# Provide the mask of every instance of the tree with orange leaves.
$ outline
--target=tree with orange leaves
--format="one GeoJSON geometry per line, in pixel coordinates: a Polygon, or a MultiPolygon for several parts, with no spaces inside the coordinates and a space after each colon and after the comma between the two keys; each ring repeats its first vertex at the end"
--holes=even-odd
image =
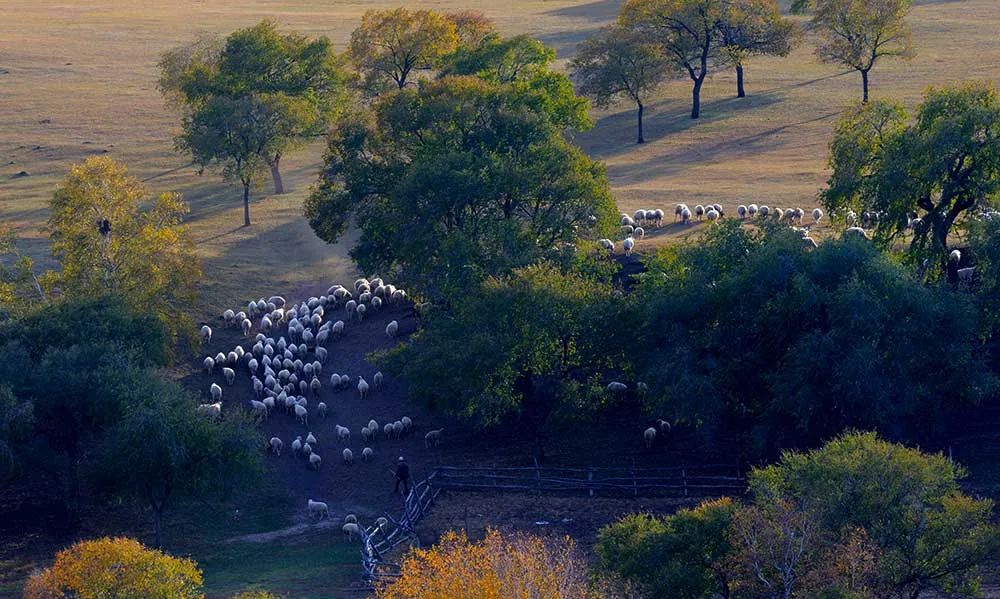
{"type": "Polygon", "coordinates": [[[495,530],[488,530],[484,540],[471,542],[463,532],[447,532],[438,544],[429,549],[415,549],[404,558],[399,579],[377,589],[377,599],[519,599],[533,597],[549,599],[597,599],[598,593],[590,586],[586,563],[569,537],[556,540],[525,534],[502,534],[495,530]]]}

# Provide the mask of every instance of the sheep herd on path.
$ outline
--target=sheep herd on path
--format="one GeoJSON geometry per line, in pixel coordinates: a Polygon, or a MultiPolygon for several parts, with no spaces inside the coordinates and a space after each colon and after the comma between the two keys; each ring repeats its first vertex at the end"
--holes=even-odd
{"type": "MultiPolygon", "coordinates": [[[[359,278],[350,290],[340,284],[296,304],[278,296],[249,302],[245,308],[226,310],[221,317],[224,328],[235,329],[244,339],[229,351],[209,352],[201,361],[202,369],[212,380],[207,389],[209,402],[198,405],[197,410],[209,418],[224,418],[223,396],[250,397],[236,404],[227,403],[224,409],[245,409],[264,429],[279,426],[287,431],[284,440],[279,433],[269,437],[265,449],[276,459],[295,459],[304,471],[320,471],[339,462],[344,467],[374,467],[378,451],[395,461],[399,447],[393,450],[393,444],[413,435],[416,428],[412,418],[404,415],[383,423],[371,417],[356,431],[335,421],[357,422],[359,414],[383,388],[385,375],[353,358],[355,372],[344,372],[349,356],[343,355],[337,346],[347,330],[378,314],[392,319],[384,328],[384,336],[390,342],[400,334],[400,325],[394,312],[412,311],[419,316],[428,306],[410,303],[406,292],[378,279],[359,278]],[[237,386],[247,386],[241,394],[237,386]]],[[[309,515],[327,517],[329,508],[324,502],[308,499],[306,505],[309,515]]],[[[424,446],[430,450],[440,444],[444,429],[435,429],[424,434],[424,446]]],[[[207,322],[199,327],[203,347],[211,344],[214,331],[207,322]]],[[[357,535],[356,516],[344,523],[344,534],[357,535]]]]}

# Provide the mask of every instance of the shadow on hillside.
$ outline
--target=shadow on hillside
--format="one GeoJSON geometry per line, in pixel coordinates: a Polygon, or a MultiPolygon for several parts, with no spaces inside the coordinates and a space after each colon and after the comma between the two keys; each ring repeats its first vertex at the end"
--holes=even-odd
{"type": "Polygon", "coordinates": [[[534,37],[546,45],[555,49],[559,59],[572,59],[575,55],[577,45],[587,39],[597,36],[601,28],[599,27],[594,27],[590,28],[579,28],[561,31],[546,33],[533,34],[534,37]]]}
{"type": "Polygon", "coordinates": [[[571,18],[586,19],[597,22],[609,22],[617,18],[618,14],[623,3],[622,0],[596,0],[596,1],[574,6],[570,6],[549,11],[543,14],[560,17],[571,18]]]}

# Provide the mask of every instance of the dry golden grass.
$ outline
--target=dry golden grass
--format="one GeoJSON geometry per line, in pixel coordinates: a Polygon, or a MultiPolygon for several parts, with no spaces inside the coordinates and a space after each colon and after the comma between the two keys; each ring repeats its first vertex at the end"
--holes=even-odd
{"type": "MultiPolygon", "coordinates": [[[[209,173],[200,177],[171,146],[178,118],[165,108],[155,87],[157,55],[203,31],[224,33],[267,17],[307,33],[328,35],[342,48],[365,9],[400,5],[399,0],[179,0],[155,3],[138,0],[0,0],[0,219],[18,226],[28,250],[38,258],[47,255],[43,226],[48,197],[71,163],[97,152],[110,152],[158,191],[179,190],[192,205],[191,223],[208,275],[201,309],[206,313],[248,297],[343,278],[352,272],[344,243],[331,248],[316,239],[299,216],[302,199],[315,177],[323,147],[321,143],[286,160],[286,179],[293,191],[284,197],[259,197],[253,208],[256,225],[242,230],[238,191],[209,173]],[[23,169],[31,176],[14,178],[23,169]]],[[[616,197],[623,211],[712,201],[732,210],[741,201],[810,209],[825,178],[826,145],[834,117],[860,94],[858,76],[815,61],[810,39],[788,59],[758,59],[748,67],[748,99],[737,100],[731,73],[716,73],[705,86],[703,119],[694,123],[687,118],[689,85],[684,79],[667,85],[648,109],[647,145],[634,146],[634,116],[629,104],[595,114],[598,126],[576,138],[585,149],[606,162],[616,197]]],[[[948,85],[968,78],[1000,80],[1000,13],[995,0],[923,0],[911,14],[918,55],[910,62],[884,62],[873,74],[874,96],[894,95],[914,103],[929,84],[948,85]]],[[[558,49],[561,61],[570,56],[576,43],[613,19],[620,0],[575,1],[561,0],[440,0],[406,3],[445,10],[469,8],[486,12],[507,33],[530,32],[558,49]]],[[[670,227],[658,236],[659,240],[699,229],[670,227]]]]}

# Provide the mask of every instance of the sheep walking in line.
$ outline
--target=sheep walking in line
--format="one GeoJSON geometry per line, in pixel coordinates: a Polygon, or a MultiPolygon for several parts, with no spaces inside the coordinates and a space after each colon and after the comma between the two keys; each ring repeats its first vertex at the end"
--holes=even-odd
{"type": "Polygon", "coordinates": [[[353,465],[353,452],[348,448],[344,448],[342,452],[343,460],[345,464],[349,465],[353,465]]]}
{"type": "Polygon", "coordinates": [[[364,379],[364,378],[359,376],[357,387],[360,397],[363,401],[365,399],[368,393],[369,389],[369,385],[364,379]]]}
{"type": "Polygon", "coordinates": [[[381,387],[383,380],[383,375],[381,371],[379,371],[374,374],[373,379],[373,388],[377,389],[381,387]]]}
{"type": "Polygon", "coordinates": [[[215,383],[210,384],[210,393],[211,397],[214,402],[221,402],[222,396],[222,388],[215,383]]]}
{"type": "Polygon", "coordinates": [[[298,422],[305,426],[309,425],[308,424],[308,413],[306,408],[301,405],[297,404],[294,406],[294,410],[297,423],[298,422]]]}
{"type": "Polygon", "coordinates": [[[623,245],[625,256],[631,256],[633,250],[635,245],[635,241],[633,237],[628,237],[623,241],[623,245]]]}

